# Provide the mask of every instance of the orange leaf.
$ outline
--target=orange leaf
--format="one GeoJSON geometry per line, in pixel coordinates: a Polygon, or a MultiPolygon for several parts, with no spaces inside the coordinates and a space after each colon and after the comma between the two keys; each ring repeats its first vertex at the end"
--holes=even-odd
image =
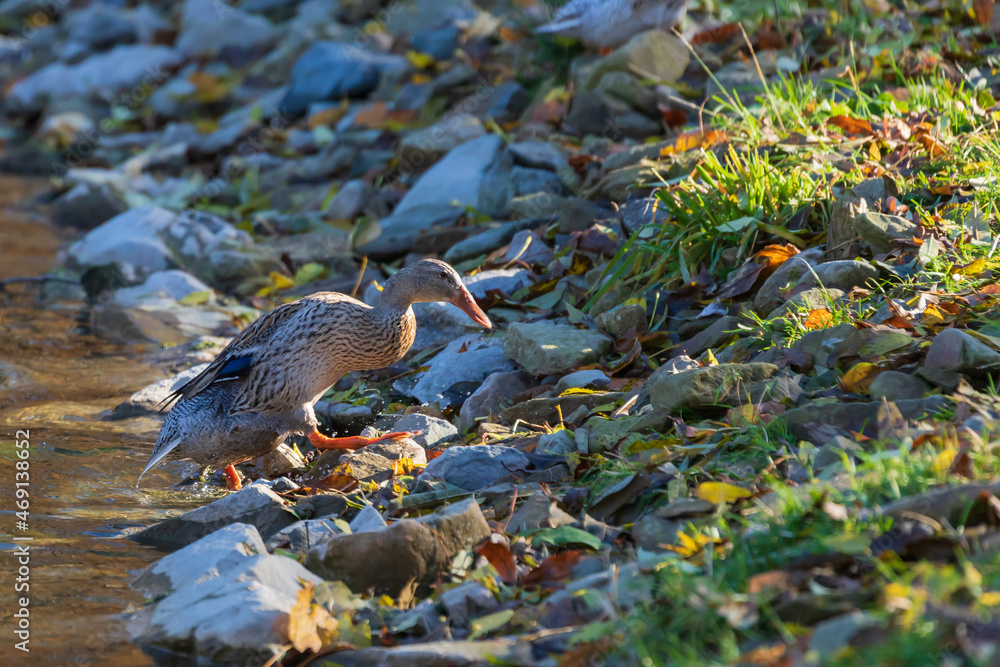
{"type": "Polygon", "coordinates": [[[807,317],[803,324],[804,327],[809,330],[830,328],[833,324],[833,320],[832,313],[826,308],[812,310],[807,317]]]}
{"type": "Polygon", "coordinates": [[[883,324],[897,328],[914,331],[916,327],[906,318],[900,315],[893,315],[893,316],[883,321],[883,324]]]}
{"type": "Polygon", "coordinates": [[[972,5],[977,23],[981,26],[987,26],[992,23],[994,11],[993,0],[973,0],[972,5]]]}
{"type": "Polygon", "coordinates": [[[734,22],[712,28],[700,31],[691,38],[690,43],[694,45],[712,43],[721,43],[728,40],[740,31],[740,23],[734,22]]]}
{"type": "Polygon", "coordinates": [[[476,553],[484,557],[496,570],[503,581],[509,584],[515,584],[517,580],[516,560],[505,540],[501,537],[501,541],[495,541],[492,535],[490,539],[475,549],[476,553]]]}
{"type": "Polygon", "coordinates": [[[752,256],[753,259],[764,258],[766,262],[757,262],[763,264],[765,268],[764,271],[767,277],[788,259],[799,253],[798,248],[791,244],[780,245],[772,244],[765,247],[752,256]]]}
{"type": "Polygon", "coordinates": [[[402,124],[416,120],[418,116],[418,111],[411,109],[389,109],[386,102],[379,101],[371,104],[361,109],[354,118],[352,125],[377,129],[385,128],[393,124],[402,124]]]}
{"type": "Polygon", "coordinates": [[[661,151],[660,156],[666,156],[705,147],[710,147],[722,142],[725,137],[723,132],[716,130],[710,130],[703,132],[698,130],[684,132],[677,136],[673,145],[664,147],[661,151]]]}
{"type": "Polygon", "coordinates": [[[842,115],[838,115],[828,119],[827,124],[840,128],[845,134],[852,135],[870,135],[874,133],[869,121],[857,119],[842,115]]]}

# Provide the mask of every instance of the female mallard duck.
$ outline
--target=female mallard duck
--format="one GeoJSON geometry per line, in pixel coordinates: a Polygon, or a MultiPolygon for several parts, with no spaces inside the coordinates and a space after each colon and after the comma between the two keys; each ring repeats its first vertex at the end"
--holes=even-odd
{"type": "Polygon", "coordinates": [[[167,417],[147,465],[140,476],[164,460],[188,459],[225,468],[229,488],[239,488],[239,478],[232,465],[272,452],[291,433],[307,434],[314,447],[356,449],[386,438],[409,437],[411,433],[390,433],[378,438],[355,437],[331,438],[318,433],[314,405],[332,385],[349,372],[382,368],[402,359],[414,340],[416,323],[411,304],[419,302],[451,302],[482,327],[491,328],[491,323],[450,265],[437,260],[423,260],[399,271],[386,281],[379,304],[374,308],[346,295],[323,291],[276,308],[242,331],[202,373],[176,391],[168,400],[180,398],[167,417]]]}

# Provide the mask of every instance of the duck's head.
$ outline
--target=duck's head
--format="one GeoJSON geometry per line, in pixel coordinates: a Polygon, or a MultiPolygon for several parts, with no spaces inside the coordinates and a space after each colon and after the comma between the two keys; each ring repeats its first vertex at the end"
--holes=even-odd
{"type": "Polygon", "coordinates": [[[492,329],[492,323],[463,283],[457,271],[448,264],[440,260],[426,259],[404,268],[392,276],[386,284],[386,288],[404,289],[408,293],[410,302],[444,302],[451,303],[459,308],[478,324],[488,329],[492,329]]]}

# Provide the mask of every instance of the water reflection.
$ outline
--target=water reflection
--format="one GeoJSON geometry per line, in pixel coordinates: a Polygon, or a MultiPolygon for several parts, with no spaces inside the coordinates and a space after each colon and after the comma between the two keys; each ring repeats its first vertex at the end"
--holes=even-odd
{"type": "MultiPolygon", "coordinates": [[[[94,664],[122,666],[152,664],[150,659],[128,642],[122,611],[144,602],[128,585],[132,573],[161,555],[154,549],[137,545],[124,537],[129,531],[205,502],[189,493],[168,490],[178,474],[169,467],[146,476],[140,491],[134,485],[152,446],[160,422],[153,418],[103,422],[101,414],[141,387],[165,376],[164,372],[144,362],[141,350],[113,345],[86,334],[79,303],[39,309],[33,294],[36,286],[28,285],[7,296],[0,294],[0,481],[0,549],[12,551],[14,526],[14,433],[21,428],[31,431],[30,527],[31,545],[31,653],[26,655],[14,649],[11,612],[20,593],[14,591],[16,564],[12,553],[0,553],[0,604],[4,614],[0,640],[0,664],[94,664]]],[[[65,241],[53,228],[32,216],[1,209],[23,193],[26,182],[0,178],[0,278],[43,274],[54,260],[58,244],[65,241]]]]}

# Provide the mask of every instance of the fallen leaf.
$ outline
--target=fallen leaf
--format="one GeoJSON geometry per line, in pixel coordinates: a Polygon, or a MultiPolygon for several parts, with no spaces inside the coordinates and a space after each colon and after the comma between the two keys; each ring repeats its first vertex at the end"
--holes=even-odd
{"type": "Polygon", "coordinates": [[[504,538],[497,540],[492,535],[491,538],[476,548],[475,552],[484,557],[496,570],[503,581],[509,584],[515,584],[517,580],[516,560],[504,538]]]}
{"type": "Polygon", "coordinates": [[[288,624],[288,638],[295,650],[302,652],[310,651],[318,652],[333,642],[336,636],[338,628],[338,622],[320,605],[313,604],[314,583],[307,583],[299,590],[296,603],[289,613],[288,624]]]}
{"type": "Polygon", "coordinates": [[[869,121],[852,118],[844,115],[831,116],[827,121],[827,124],[835,126],[842,130],[845,134],[852,135],[873,135],[873,130],[869,121]]]}
{"type": "Polygon", "coordinates": [[[869,393],[871,385],[878,376],[884,370],[876,364],[865,362],[859,362],[849,369],[842,378],[841,383],[845,391],[854,393],[865,394],[869,393]]]}
{"type": "Polygon", "coordinates": [[[988,26],[992,23],[994,12],[994,5],[993,0],[972,0],[972,7],[977,23],[981,26],[988,26]]]}
{"type": "Polygon", "coordinates": [[[833,317],[831,311],[825,308],[811,310],[803,323],[804,327],[809,330],[818,330],[830,328],[833,324],[833,317]]]}
{"type": "Polygon", "coordinates": [[[523,578],[522,583],[527,588],[550,587],[573,577],[573,569],[585,554],[580,550],[569,550],[553,555],[546,559],[523,578]]]}
{"type": "Polygon", "coordinates": [[[720,505],[727,503],[732,503],[741,499],[749,498],[753,495],[751,491],[737,486],[721,482],[703,482],[697,487],[696,494],[698,498],[720,505]]]}

